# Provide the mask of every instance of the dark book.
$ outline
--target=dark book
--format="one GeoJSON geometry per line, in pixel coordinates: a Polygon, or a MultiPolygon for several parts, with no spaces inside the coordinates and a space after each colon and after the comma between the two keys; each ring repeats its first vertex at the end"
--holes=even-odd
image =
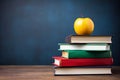
{"type": "Polygon", "coordinates": [[[111,38],[111,36],[83,36],[73,35],[69,35],[71,36],[67,36],[65,40],[67,43],[112,43],[111,38]]]}

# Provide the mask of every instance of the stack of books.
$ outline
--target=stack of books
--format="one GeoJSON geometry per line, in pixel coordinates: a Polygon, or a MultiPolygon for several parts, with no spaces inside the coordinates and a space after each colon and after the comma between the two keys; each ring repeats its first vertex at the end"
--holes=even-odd
{"type": "Polygon", "coordinates": [[[90,74],[112,74],[111,70],[113,62],[112,54],[110,48],[110,44],[112,43],[111,38],[111,36],[80,36],[72,35],[66,38],[66,43],[59,43],[60,48],[58,49],[61,50],[62,54],[61,56],[56,56],[52,57],[54,58],[54,75],[73,75],[90,74]]]}

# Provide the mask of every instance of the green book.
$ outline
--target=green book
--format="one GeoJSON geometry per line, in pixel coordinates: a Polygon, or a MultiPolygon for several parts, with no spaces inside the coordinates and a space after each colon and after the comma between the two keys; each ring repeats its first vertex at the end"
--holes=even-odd
{"type": "Polygon", "coordinates": [[[112,57],[111,51],[92,51],[78,50],[65,50],[63,51],[62,52],[62,57],[69,58],[108,58],[112,57]]]}

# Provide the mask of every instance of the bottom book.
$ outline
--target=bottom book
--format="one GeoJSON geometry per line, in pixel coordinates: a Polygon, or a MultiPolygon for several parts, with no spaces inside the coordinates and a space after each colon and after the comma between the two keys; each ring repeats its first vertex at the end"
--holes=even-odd
{"type": "Polygon", "coordinates": [[[55,76],[64,75],[83,75],[96,74],[112,74],[111,69],[111,67],[54,67],[54,74],[55,76]]]}

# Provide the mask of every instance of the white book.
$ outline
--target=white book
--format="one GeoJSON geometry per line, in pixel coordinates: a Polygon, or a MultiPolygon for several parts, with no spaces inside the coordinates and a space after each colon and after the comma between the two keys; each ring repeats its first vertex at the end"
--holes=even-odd
{"type": "Polygon", "coordinates": [[[62,43],[57,44],[60,45],[59,51],[60,50],[87,50],[90,51],[88,50],[94,51],[92,50],[97,51],[105,51],[110,50],[110,45],[106,43],[92,43],[78,44],[74,44],[62,43]]]}
{"type": "Polygon", "coordinates": [[[111,69],[111,67],[78,67],[76,68],[72,67],[60,68],[59,67],[54,69],[55,71],[54,70],[54,75],[82,75],[85,74],[83,75],[90,74],[112,74],[111,69]]]}

